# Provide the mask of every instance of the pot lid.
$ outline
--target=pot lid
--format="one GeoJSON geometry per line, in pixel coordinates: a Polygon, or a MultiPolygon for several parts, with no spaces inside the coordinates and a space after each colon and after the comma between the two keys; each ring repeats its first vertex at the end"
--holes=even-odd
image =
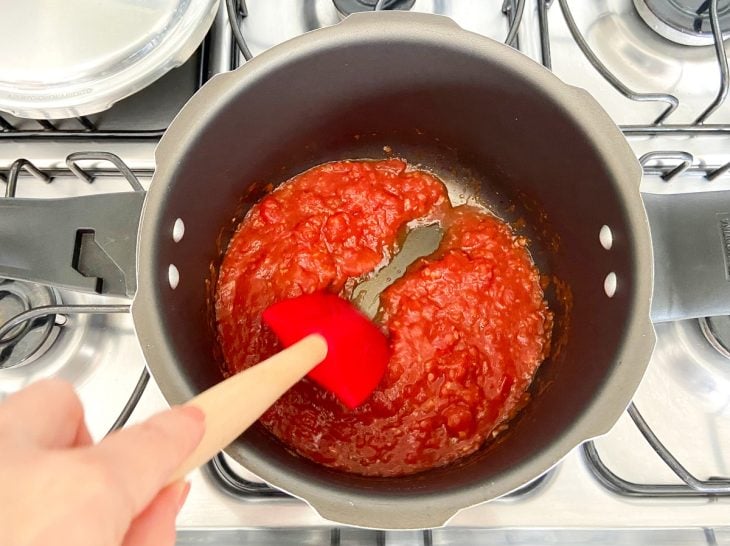
{"type": "Polygon", "coordinates": [[[66,118],[99,112],[148,85],[189,58],[204,38],[215,16],[219,0],[68,0],[61,2],[54,0],[30,0],[22,2],[4,2],[0,10],[4,31],[0,39],[0,109],[17,116],[41,119],[66,118]]]}

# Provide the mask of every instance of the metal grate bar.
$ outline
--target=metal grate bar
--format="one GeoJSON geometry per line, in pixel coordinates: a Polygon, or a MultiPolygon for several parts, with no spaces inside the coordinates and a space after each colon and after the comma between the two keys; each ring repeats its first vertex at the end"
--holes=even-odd
{"type": "Polygon", "coordinates": [[[76,118],[75,118],[80,124],[88,130],[91,131],[96,131],[97,129],[96,125],[90,120],[85,116],[80,116],[76,118]]]}
{"type": "Polygon", "coordinates": [[[133,191],[143,192],[144,188],[139,181],[138,176],[150,176],[154,173],[152,169],[141,169],[134,172],[115,154],[107,152],[78,152],[70,154],[66,159],[68,170],[60,169],[50,169],[42,170],[26,159],[22,158],[17,160],[12,164],[8,173],[5,197],[16,197],[17,185],[21,171],[26,171],[35,178],[46,183],[51,183],[54,178],[63,175],[73,175],[83,182],[90,183],[98,176],[117,176],[121,175],[126,179],[133,191]],[[77,162],[86,160],[106,161],[113,165],[115,169],[88,168],[84,169],[79,166],[77,162]]]}
{"type": "Polygon", "coordinates": [[[57,128],[51,121],[43,119],[38,119],[37,122],[40,126],[49,131],[56,132],[57,128]]]}
{"type": "Polygon", "coordinates": [[[525,5],[525,0],[504,0],[502,11],[508,16],[510,27],[504,43],[519,50],[519,44],[518,33],[523,17],[525,5]]]}
{"type": "MultiPolygon", "coordinates": [[[[93,168],[85,168],[84,171],[88,173],[92,179],[102,178],[119,177],[120,175],[118,170],[111,168],[107,168],[100,165],[93,168]]],[[[45,175],[52,180],[56,178],[66,176],[77,176],[67,167],[55,167],[53,168],[43,168],[41,174],[45,175]]],[[[139,178],[151,178],[154,173],[154,168],[135,168],[132,173],[139,178]]],[[[0,172],[0,180],[3,180],[9,172],[8,170],[6,173],[0,172]]],[[[22,170],[18,177],[22,178],[22,170]]]]}
{"type": "Polygon", "coordinates": [[[69,169],[80,179],[88,183],[93,182],[94,177],[88,171],[81,168],[78,164],[79,161],[88,160],[96,160],[107,161],[113,164],[118,172],[122,174],[134,191],[142,192],[144,190],[137,177],[125,163],[116,155],[112,153],[99,151],[94,151],[90,152],[78,152],[70,154],[66,159],[66,163],[69,169]]]}
{"type": "MultiPolygon", "coordinates": [[[[710,14],[721,80],[720,88],[715,99],[692,124],[664,124],[668,117],[675,111],[679,104],[679,98],[667,93],[637,93],[629,88],[611,72],[607,68],[597,56],[582,35],[575,22],[567,0],[558,0],[568,28],[578,47],[599,74],[626,98],[639,102],[663,102],[668,105],[652,124],[632,124],[619,126],[626,136],[655,136],[662,135],[683,136],[697,134],[726,136],[730,135],[730,124],[706,124],[707,119],[725,102],[730,86],[730,76],[726,54],[724,49],[717,8],[718,0],[710,0],[710,14]]],[[[548,21],[548,11],[553,2],[549,0],[539,0],[538,11],[541,46],[544,66],[552,69],[552,60],[550,48],[550,35],[548,21]]]]}
{"type": "Polygon", "coordinates": [[[716,54],[720,71],[720,75],[721,81],[717,96],[714,100],[700,116],[693,122],[697,125],[703,124],[724,102],[727,98],[729,85],[728,74],[728,62],[724,44],[722,30],[720,26],[718,10],[718,0],[710,0],[710,18],[713,35],[716,54]]]}
{"type": "Polygon", "coordinates": [[[646,173],[647,164],[652,161],[659,160],[679,160],[680,164],[668,170],[664,170],[659,172],[662,179],[667,182],[686,171],[692,165],[694,158],[691,153],[680,151],[653,151],[645,154],[638,159],[646,173]]]}
{"type": "Polygon", "coordinates": [[[126,313],[130,311],[130,305],[54,305],[42,306],[27,310],[16,315],[0,326],[0,340],[2,340],[16,327],[28,321],[51,315],[59,314],[63,315],[87,313],[95,314],[126,313]]]}
{"type": "Polygon", "coordinates": [[[14,131],[15,127],[11,124],[1,115],[0,116],[0,128],[4,131],[14,131]]]}
{"type": "Polygon", "coordinates": [[[244,0],[226,0],[226,6],[229,23],[231,27],[233,36],[239,52],[242,54],[245,61],[251,60],[253,56],[243,36],[239,22],[239,15],[246,18],[248,11],[244,0]]]}
{"type": "Polygon", "coordinates": [[[538,0],[538,20],[540,36],[542,63],[548,69],[552,70],[552,62],[549,33],[548,10],[554,0],[538,0]]]}
{"type": "Polygon", "coordinates": [[[642,166],[645,175],[656,175],[661,177],[664,181],[668,182],[682,174],[704,177],[708,182],[716,179],[729,171],[730,171],[730,162],[724,164],[719,166],[703,165],[694,166],[695,158],[692,153],[681,151],[668,151],[661,150],[646,153],[639,158],[639,161],[642,166]],[[655,161],[661,162],[658,164],[654,164],[655,161]]]}
{"type": "Polygon", "coordinates": [[[680,124],[673,124],[669,125],[621,125],[619,126],[625,136],[629,137],[634,136],[657,136],[661,135],[670,136],[684,136],[697,134],[719,136],[726,136],[730,135],[730,124],[710,124],[702,125],[680,124]]]}
{"type": "Polygon", "coordinates": [[[7,198],[11,198],[15,197],[17,186],[17,181],[21,170],[25,170],[37,179],[47,183],[51,183],[51,177],[41,171],[27,159],[22,158],[17,160],[12,164],[8,175],[5,196],[7,198]]]}
{"type": "Polygon", "coordinates": [[[132,413],[136,407],[149,382],[150,376],[148,369],[145,364],[141,372],[138,380],[129,399],[120,412],[117,418],[111,426],[107,433],[107,435],[123,427],[127,422],[132,413]]]}
{"type": "Polygon", "coordinates": [[[699,492],[710,494],[730,494],[730,480],[726,479],[715,479],[706,481],[700,480],[695,477],[675,458],[654,433],[636,407],[632,402],[627,410],[634,423],[646,440],[662,459],[669,468],[692,489],[699,492]]]}
{"type": "Polygon", "coordinates": [[[710,170],[706,172],[705,176],[709,181],[713,181],[718,177],[730,171],[730,162],[729,162],[721,166],[710,170]]]}
{"type": "Polygon", "coordinates": [[[228,463],[222,454],[218,454],[208,463],[208,467],[212,476],[224,490],[231,494],[245,499],[256,498],[264,498],[273,499],[292,498],[287,494],[262,483],[248,481],[238,476],[228,463]]]}
{"type": "Polygon", "coordinates": [[[579,48],[593,66],[605,80],[609,82],[614,88],[627,98],[639,102],[662,102],[668,105],[662,113],[655,119],[654,124],[658,125],[662,123],[675,111],[679,104],[679,100],[675,96],[665,93],[639,93],[630,89],[610,71],[599,59],[585,40],[577,26],[570,10],[567,0],[558,0],[565,20],[571,34],[579,48]]]}
{"type": "Polygon", "coordinates": [[[35,140],[61,139],[83,137],[92,137],[101,140],[125,139],[140,140],[157,140],[162,137],[166,129],[156,129],[154,130],[99,130],[92,132],[85,130],[57,130],[52,132],[40,130],[19,130],[11,132],[0,132],[0,139],[7,138],[12,139],[35,140]]]}
{"type": "Polygon", "coordinates": [[[681,484],[639,484],[622,478],[609,469],[600,456],[594,442],[588,442],[583,445],[583,451],[588,467],[596,479],[608,489],[624,496],[637,497],[703,497],[730,496],[730,480],[725,478],[711,478],[707,480],[701,480],[692,475],[671,453],[655,434],[641,415],[636,406],[632,403],[627,410],[629,415],[647,442],[668,467],[685,483],[681,484]]]}
{"type": "Polygon", "coordinates": [[[625,480],[610,470],[600,456],[594,442],[590,441],[582,445],[584,457],[588,468],[599,483],[609,490],[622,496],[633,497],[670,497],[674,498],[693,497],[704,497],[705,493],[695,491],[685,485],[679,484],[641,484],[625,480]]]}
{"type": "MultiPolygon", "coordinates": [[[[127,313],[131,310],[129,305],[119,304],[73,305],[58,305],[42,306],[19,313],[0,326],[0,341],[20,324],[43,317],[54,315],[66,316],[73,314],[106,314],[127,313]]],[[[138,403],[150,378],[148,370],[145,366],[132,393],[109,430],[110,433],[124,426],[138,403]]]]}

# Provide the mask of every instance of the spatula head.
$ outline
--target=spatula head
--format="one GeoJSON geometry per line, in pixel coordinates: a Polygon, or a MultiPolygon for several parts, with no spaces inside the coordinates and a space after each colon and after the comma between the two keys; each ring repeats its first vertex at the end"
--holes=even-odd
{"type": "Polygon", "coordinates": [[[387,339],[380,329],[347,301],[335,295],[321,292],[301,296],[276,303],[264,311],[263,320],[275,333],[284,346],[288,346],[311,334],[318,333],[327,341],[328,351],[326,359],[307,375],[333,393],[349,408],[353,409],[364,402],[378,385],[385,371],[390,355],[387,339]]]}

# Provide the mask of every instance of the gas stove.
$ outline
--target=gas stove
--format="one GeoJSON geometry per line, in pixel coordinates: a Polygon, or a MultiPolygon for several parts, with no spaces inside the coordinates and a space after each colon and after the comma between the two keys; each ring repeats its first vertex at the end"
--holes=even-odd
{"type": "MultiPolygon", "coordinates": [[[[725,101],[730,81],[722,37],[730,30],[729,0],[491,0],[228,0],[221,3],[216,20],[204,43],[190,60],[145,89],[97,115],[51,122],[20,119],[0,113],[0,185],[9,197],[60,197],[121,191],[134,182],[147,189],[154,170],[153,148],[183,103],[212,75],[233,69],[264,50],[304,32],[336,23],[353,10],[398,9],[436,13],[451,17],[464,28],[507,43],[554,71],[563,81],[589,90],[621,127],[645,170],[640,189],[648,201],[655,194],[694,194],[711,191],[730,192],[730,102],[725,101]]],[[[730,317],[717,316],[657,322],[657,346],[646,376],[629,409],[610,433],[577,449],[546,475],[507,497],[460,512],[445,528],[415,532],[388,532],[338,527],[320,517],[305,503],[272,489],[222,454],[192,476],[191,494],[179,517],[179,544],[480,544],[490,541],[526,544],[538,542],[730,544],[730,317]]],[[[6,280],[0,282],[0,398],[41,377],[58,376],[73,382],[83,400],[91,433],[98,440],[111,429],[142,419],[167,406],[154,381],[149,379],[125,300],[6,280]]],[[[651,229],[682,229],[683,217],[651,229]]],[[[730,223],[720,226],[726,245],[730,240],[730,223]]],[[[31,217],[26,225],[16,226],[19,233],[34,229],[31,217]]]]}

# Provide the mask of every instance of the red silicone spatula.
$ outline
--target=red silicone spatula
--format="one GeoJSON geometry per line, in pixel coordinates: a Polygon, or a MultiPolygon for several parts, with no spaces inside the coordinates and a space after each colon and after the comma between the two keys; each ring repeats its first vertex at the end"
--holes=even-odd
{"type": "Polygon", "coordinates": [[[206,431],[196,450],[178,469],[171,482],[181,478],[189,471],[204,463],[229,444],[259,418],[282,394],[307,375],[332,392],[348,407],[354,408],[366,400],[378,384],[385,370],[389,357],[388,343],[382,332],[347,301],[331,294],[315,293],[276,303],[264,312],[263,318],[287,348],[254,366],[221,382],[193,398],[188,404],[199,407],[206,414],[206,431]]]}

